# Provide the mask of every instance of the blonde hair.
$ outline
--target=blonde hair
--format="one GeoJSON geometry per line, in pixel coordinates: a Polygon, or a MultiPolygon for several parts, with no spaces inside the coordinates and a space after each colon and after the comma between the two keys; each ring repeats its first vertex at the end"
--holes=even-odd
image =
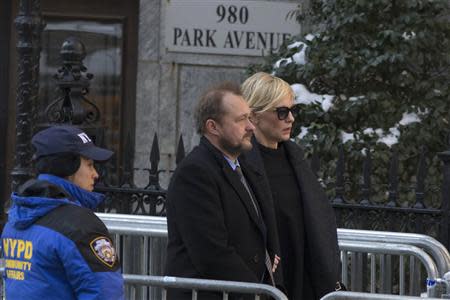
{"type": "Polygon", "coordinates": [[[252,111],[254,113],[267,111],[275,107],[283,98],[288,97],[294,99],[295,95],[290,85],[282,79],[264,72],[258,72],[245,80],[241,87],[242,93],[244,98],[248,103],[252,111]]]}

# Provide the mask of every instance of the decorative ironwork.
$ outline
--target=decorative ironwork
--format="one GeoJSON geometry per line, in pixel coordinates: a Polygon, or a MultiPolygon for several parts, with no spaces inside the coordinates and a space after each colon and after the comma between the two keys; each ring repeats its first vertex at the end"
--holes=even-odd
{"type": "Polygon", "coordinates": [[[371,170],[372,166],[371,155],[370,149],[367,149],[366,154],[366,156],[363,162],[363,176],[362,195],[362,199],[360,203],[362,205],[369,205],[370,203],[370,198],[371,178],[371,170]]]}
{"type": "Polygon", "coordinates": [[[416,192],[416,202],[413,208],[417,208],[421,209],[425,207],[423,203],[425,195],[425,185],[424,183],[426,178],[427,172],[426,163],[426,159],[425,157],[426,151],[425,147],[422,147],[419,162],[417,173],[416,192]]]}
{"type": "MultiPolygon", "coordinates": [[[[158,171],[158,167],[160,159],[160,155],[158,139],[157,134],[155,133],[151,150],[150,157],[150,164],[151,168],[149,169],[145,169],[149,174],[149,183],[146,187],[151,188],[158,190],[161,188],[159,182],[159,175],[161,171],[158,171]]],[[[184,153],[184,148],[183,151],[184,153]]]]}
{"type": "Polygon", "coordinates": [[[33,176],[33,172],[31,167],[32,151],[30,141],[34,131],[38,92],[39,86],[39,61],[41,46],[41,34],[45,25],[41,17],[41,11],[40,0],[21,0],[19,4],[19,11],[15,20],[15,24],[18,35],[16,48],[18,53],[18,81],[16,101],[16,139],[15,166],[11,173],[13,190],[33,176]]]}
{"type": "Polygon", "coordinates": [[[93,77],[93,74],[87,72],[87,68],[83,65],[83,60],[86,56],[86,52],[84,44],[75,37],[69,37],[63,43],[60,52],[61,57],[63,61],[63,65],[54,76],[62,96],[58,98],[47,106],[45,113],[49,123],[70,123],[75,125],[86,124],[90,124],[96,122],[100,117],[100,112],[97,106],[91,101],[85,97],[89,92],[90,81],[93,77]]]}
{"type": "Polygon", "coordinates": [[[398,177],[398,170],[399,162],[398,153],[395,149],[391,157],[389,169],[389,173],[388,177],[389,183],[388,193],[389,193],[387,206],[390,207],[395,207],[399,205],[397,203],[398,199],[398,186],[399,182],[398,177]]]}
{"type": "Polygon", "coordinates": [[[180,136],[177,148],[176,162],[177,166],[185,156],[184,143],[182,136],[180,136]]]}
{"type": "MultiPolygon", "coordinates": [[[[426,149],[422,149],[418,164],[415,189],[416,201],[409,207],[399,206],[398,201],[399,180],[398,176],[399,158],[396,150],[392,154],[388,171],[388,180],[387,203],[370,202],[372,190],[370,177],[372,172],[372,159],[369,149],[363,164],[363,178],[361,190],[362,197],[360,201],[347,201],[344,196],[345,192],[345,161],[344,149],[340,146],[336,168],[336,179],[334,188],[335,196],[331,202],[335,210],[338,227],[375,230],[424,233],[439,239],[445,246],[450,247],[450,233],[449,229],[450,219],[450,150],[438,154],[444,164],[443,171],[444,179],[442,189],[442,199],[440,207],[426,207],[424,203],[425,189],[425,181],[427,173],[425,161],[426,149]]],[[[150,168],[142,169],[135,169],[135,171],[148,172],[148,184],[143,188],[136,187],[127,175],[121,184],[114,186],[102,183],[95,189],[106,194],[108,200],[103,210],[107,212],[127,213],[151,215],[165,215],[166,190],[160,186],[160,172],[170,172],[174,170],[165,170],[159,169],[160,156],[158,138],[156,134],[155,135],[150,153],[150,168]]],[[[183,140],[181,136],[177,147],[176,164],[180,163],[185,154],[183,140]]],[[[315,172],[319,170],[320,163],[319,159],[313,156],[312,163],[315,172]]],[[[128,157],[132,158],[131,152],[128,157]]]]}
{"type": "MultiPolygon", "coordinates": [[[[153,215],[164,216],[166,212],[166,196],[167,190],[161,187],[159,175],[163,172],[169,173],[174,170],[169,170],[159,169],[160,155],[158,139],[157,135],[155,134],[152,145],[149,158],[150,164],[150,168],[135,168],[135,175],[139,170],[148,173],[148,182],[143,188],[137,187],[129,176],[125,175],[118,185],[112,185],[105,181],[100,181],[95,190],[106,195],[106,200],[104,205],[100,209],[100,211],[109,212],[134,214],[153,215]]],[[[176,160],[177,165],[184,157],[185,153],[184,144],[181,136],[177,147],[176,160]]],[[[132,162],[132,154],[128,154],[130,159],[128,160],[132,162]]]]}
{"type": "MultiPolygon", "coordinates": [[[[371,157],[367,155],[363,165],[363,185],[361,191],[363,195],[362,200],[358,203],[351,203],[345,200],[332,202],[336,214],[338,227],[361,229],[423,233],[434,237],[441,241],[446,247],[450,248],[449,222],[450,218],[450,150],[437,154],[444,163],[441,204],[435,207],[428,207],[424,204],[425,192],[425,183],[427,174],[426,155],[426,148],[422,147],[418,163],[415,189],[415,203],[408,207],[398,205],[398,160],[398,152],[393,152],[390,162],[388,178],[388,202],[377,204],[370,202],[371,186],[370,178],[371,172],[371,157]]],[[[342,199],[342,184],[345,171],[342,153],[339,153],[337,165],[337,174],[335,191],[336,199],[342,199]]]]}
{"type": "Polygon", "coordinates": [[[345,169],[344,150],[342,145],[340,145],[339,148],[338,155],[338,159],[336,169],[336,188],[335,186],[336,195],[334,199],[333,198],[333,203],[339,204],[340,203],[344,203],[345,183],[344,175],[345,169]]]}
{"type": "Polygon", "coordinates": [[[443,182],[441,190],[441,209],[443,214],[442,217],[441,226],[442,230],[439,233],[439,240],[443,242],[449,250],[450,238],[450,232],[449,228],[450,222],[450,150],[444,152],[438,153],[439,158],[443,161],[442,173],[443,175],[443,182]]]}

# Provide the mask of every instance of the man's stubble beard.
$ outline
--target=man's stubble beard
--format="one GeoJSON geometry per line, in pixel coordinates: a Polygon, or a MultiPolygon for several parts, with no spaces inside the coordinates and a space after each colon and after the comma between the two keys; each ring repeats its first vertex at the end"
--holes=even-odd
{"type": "Polygon", "coordinates": [[[234,156],[238,156],[243,152],[244,152],[248,151],[252,149],[252,145],[250,141],[251,135],[250,136],[250,137],[245,136],[241,141],[242,142],[238,145],[234,145],[230,143],[227,139],[221,138],[218,141],[221,148],[228,153],[234,156]]]}

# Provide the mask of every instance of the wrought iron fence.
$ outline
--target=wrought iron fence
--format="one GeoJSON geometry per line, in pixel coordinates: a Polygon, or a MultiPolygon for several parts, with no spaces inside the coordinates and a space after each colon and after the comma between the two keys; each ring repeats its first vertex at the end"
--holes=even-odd
{"type": "MultiPolygon", "coordinates": [[[[341,147],[336,162],[336,174],[333,186],[333,195],[330,200],[336,214],[338,227],[355,229],[378,230],[423,233],[434,237],[450,249],[449,228],[450,178],[450,151],[443,152],[438,155],[442,162],[442,186],[438,189],[441,195],[439,204],[434,207],[426,206],[424,199],[427,190],[425,185],[426,175],[425,154],[423,151],[419,159],[417,175],[414,189],[415,195],[415,202],[409,208],[399,204],[398,177],[397,171],[398,165],[398,153],[394,152],[390,160],[390,165],[387,171],[387,201],[383,203],[377,203],[371,202],[371,156],[367,155],[363,164],[362,184],[360,192],[362,196],[360,200],[346,199],[345,186],[349,176],[345,176],[346,164],[343,147],[341,147]]],[[[144,187],[139,187],[134,183],[132,171],[124,171],[121,179],[111,183],[107,176],[97,185],[96,191],[106,193],[107,199],[103,207],[98,210],[104,212],[165,216],[166,189],[161,186],[160,176],[161,172],[170,173],[174,170],[163,170],[159,168],[160,155],[157,135],[155,134],[149,157],[150,168],[134,169],[135,174],[144,172],[148,174],[147,181],[144,187]]],[[[176,158],[177,164],[185,157],[183,138],[180,137],[177,149],[176,158]]],[[[311,160],[311,165],[316,174],[320,167],[317,158],[313,156],[311,160]]],[[[132,151],[131,145],[127,151],[132,151]]],[[[127,157],[133,157],[131,153],[127,157]]]]}
{"type": "MultiPolygon", "coordinates": [[[[133,174],[130,167],[126,167],[119,173],[123,174],[122,178],[118,179],[114,177],[107,176],[111,171],[111,166],[99,166],[100,180],[96,186],[95,191],[106,194],[106,199],[104,203],[98,210],[100,212],[114,213],[137,214],[156,216],[165,216],[166,189],[161,186],[160,175],[162,172],[171,173],[175,170],[165,170],[159,168],[160,155],[158,138],[155,133],[149,157],[150,168],[135,168],[133,174]],[[134,182],[133,177],[138,171],[143,174],[147,174],[147,182],[144,187],[138,187],[134,182]]],[[[176,165],[184,158],[185,154],[184,144],[182,136],[180,136],[177,149],[176,158],[176,165]]],[[[126,157],[133,157],[133,149],[130,143],[127,143],[126,157]]]]}
{"type": "MultiPolygon", "coordinates": [[[[414,203],[400,202],[399,181],[398,167],[399,155],[396,151],[391,154],[389,165],[386,171],[386,197],[384,202],[371,201],[372,186],[371,179],[372,162],[370,152],[365,157],[363,163],[362,182],[360,186],[360,199],[346,199],[346,184],[350,176],[345,176],[346,170],[346,162],[343,147],[340,147],[336,165],[336,177],[334,183],[334,196],[330,200],[335,211],[338,227],[353,229],[359,229],[404,232],[410,232],[426,234],[435,237],[449,249],[450,245],[449,232],[449,209],[450,197],[449,193],[450,179],[450,151],[442,152],[437,154],[442,162],[442,183],[440,187],[427,188],[426,183],[427,176],[426,151],[422,149],[417,165],[415,185],[407,192],[414,191],[414,203]],[[424,201],[427,193],[439,193],[433,197],[438,201],[424,201]]],[[[316,174],[319,163],[311,163],[316,174]]],[[[357,180],[357,178],[350,178],[350,180],[357,180]]]]}

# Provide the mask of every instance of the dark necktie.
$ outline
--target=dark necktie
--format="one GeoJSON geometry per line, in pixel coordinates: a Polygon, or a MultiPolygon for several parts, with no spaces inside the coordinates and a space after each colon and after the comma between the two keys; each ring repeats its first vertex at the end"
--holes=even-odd
{"type": "MultiPolygon", "coordinates": [[[[236,170],[236,172],[239,176],[241,182],[245,188],[250,198],[256,212],[257,216],[261,218],[257,202],[253,193],[245,178],[240,166],[236,166],[235,172],[236,170]]],[[[275,286],[274,277],[273,278],[272,268],[272,264],[267,249],[265,251],[265,265],[267,270],[270,277],[271,283],[274,287],[275,286]]]]}
{"type": "Polygon", "coordinates": [[[236,172],[239,176],[241,182],[245,188],[247,192],[248,193],[255,210],[258,217],[260,217],[259,208],[258,210],[258,205],[255,198],[253,193],[246,180],[240,167],[241,166],[236,166],[235,172],[236,170],[236,172]]]}

